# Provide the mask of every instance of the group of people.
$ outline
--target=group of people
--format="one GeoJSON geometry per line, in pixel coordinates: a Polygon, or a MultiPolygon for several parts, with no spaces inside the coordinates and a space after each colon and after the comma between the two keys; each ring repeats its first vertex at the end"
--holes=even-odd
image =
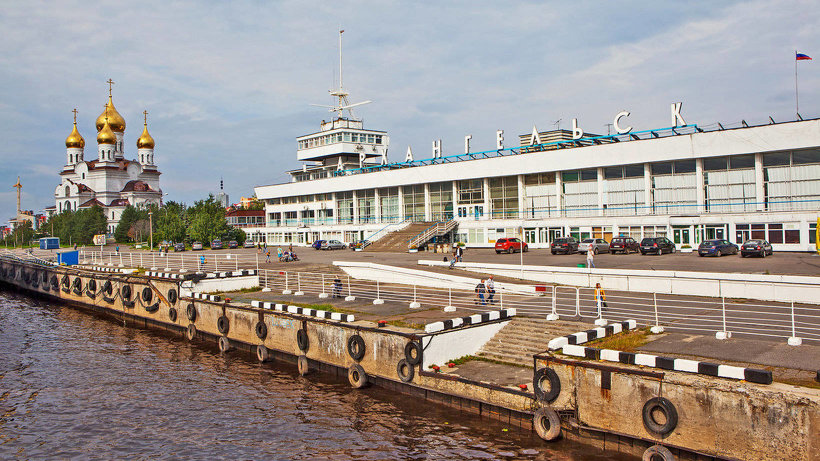
{"type": "MultiPolygon", "coordinates": [[[[464,247],[457,245],[453,250],[452,256],[450,262],[449,268],[453,268],[456,262],[462,262],[464,250],[464,247]]],[[[446,261],[446,256],[445,259],[446,261]]]]}
{"type": "MultiPolygon", "coordinates": [[[[293,250],[293,244],[288,244],[288,250],[283,251],[282,247],[277,247],[277,257],[280,262],[284,262],[299,261],[299,258],[293,250]]],[[[257,245],[260,253],[265,255],[266,259],[266,263],[271,263],[271,250],[268,248],[266,242],[264,245],[260,244],[257,245]]]]}
{"type": "Polygon", "coordinates": [[[475,288],[476,297],[475,302],[476,305],[480,305],[495,304],[495,300],[494,297],[496,292],[493,277],[492,275],[485,280],[482,278],[475,288]]]}

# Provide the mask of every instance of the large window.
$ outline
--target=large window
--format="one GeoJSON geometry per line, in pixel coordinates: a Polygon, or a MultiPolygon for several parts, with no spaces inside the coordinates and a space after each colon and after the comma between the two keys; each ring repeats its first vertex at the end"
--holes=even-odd
{"type": "Polygon", "coordinates": [[[424,185],[412,185],[410,186],[403,186],[402,189],[404,204],[404,218],[414,221],[425,221],[425,206],[424,185]]]}
{"type": "Polygon", "coordinates": [[[736,237],[739,244],[748,239],[764,239],[773,244],[800,244],[800,235],[798,223],[793,222],[791,223],[746,224],[736,224],[736,237]]]}
{"type": "Polygon", "coordinates": [[[379,196],[381,217],[380,218],[382,222],[398,222],[401,215],[399,205],[398,187],[387,188],[379,189],[379,196]]]}
{"type": "Polygon", "coordinates": [[[604,208],[604,214],[608,216],[623,216],[643,214],[645,210],[644,195],[644,164],[636,164],[624,166],[608,167],[604,169],[604,208]]]}
{"type": "Polygon", "coordinates": [[[493,218],[509,218],[518,216],[518,185],[516,176],[506,176],[508,177],[492,178],[489,181],[489,185],[491,212],[493,218]]]}
{"type": "Polygon", "coordinates": [[[466,180],[458,181],[457,183],[458,205],[483,204],[484,197],[483,192],[483,179],[473,179],[471,180],[466,180]]]}
{"type": "Polygon", "coordinates": [[[652,210],[654,214],[683,214],[696,212],[697,196],[695,170],[695,159],[669,162],[652,163],[651,168],[651,182],[652,210]]]}
{"type": "Polygon", "coordinates": [[[449,220],[453,218],[453,186],[451,182],[430,183],[429,188],[432,219],[436,221],[441,220],[449,220]]]}
{"type": "Polygon", "coordinates": [[[571,171],[562,173],[562,181],[564,208],[565,215],[569,217],[578,216],[592,216],[598,214],[598,199],[597,170],[593,169],[571,171]]]}
{"type": "Polygon", "coordinates": [[[337,216],[337,222],[340,224],[348,224],[353,223],[354,215],[354,208],[353,193],[349,191],[347,192],[340,192],[336,193],[336,207],[338,211],[337,216]]]}
{"type": "Polygon", "coordinates": [[[361,190],[357,192],[358,212],[359,210],[358,219],[359,223],[365,223],[376,222],[375,189],[369,189],[367,190],[361,190]]]}
{"type": "Polygon", "coordinates": [[[558,209],[556,201],[556,196],[555,173],[537,173],[524,176],[524,213],[526,218],[543,218],[558,215],[558,209]]]}
{"type": "Polygon", "coordinates": [[[764,190],[767,209],[771,211],[783,211],[813,209],[817,209],[820,202],[820,149],[763,154],[764,178],[764,190]]]}
{"type": "Polygon", "coordinates": [[[755,175],[754,164],[755,166],[754,154],[728,157],[703,158],[705,210],[709,212],[735,212],[752,211],[756,209],[755,175]]]}

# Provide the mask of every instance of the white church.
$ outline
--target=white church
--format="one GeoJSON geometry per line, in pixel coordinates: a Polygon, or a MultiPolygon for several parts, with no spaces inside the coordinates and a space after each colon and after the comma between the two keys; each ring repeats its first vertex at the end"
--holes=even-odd
{"type": "Polygon", "coordinates": [[[84,159],[85,140],[77,129],[77,112],[75,108],[73,129],[66,140],[66,163],[60,172],[61,182],[55,189],[55,206],[46,209],[47,213],[52,214],[70,210],[76,210],[97,205],[104,210],[108,220],[107,233],[112,237],[125,206],[131,205],[139,207],[154,204],[161,205],[162,195],[159,182],[160,173],[154,162],[154,140],[147,131],[147,112],[144,112],[144,128],[136,143],[137,149],[137,158],[133,160],[126,159],[124,147],[125,120],[114,107],[111,92],[113,82],[109,79],[109,99],[102,114],[96,119],[97,141],[97,157],[89,160],[84,159]]]}

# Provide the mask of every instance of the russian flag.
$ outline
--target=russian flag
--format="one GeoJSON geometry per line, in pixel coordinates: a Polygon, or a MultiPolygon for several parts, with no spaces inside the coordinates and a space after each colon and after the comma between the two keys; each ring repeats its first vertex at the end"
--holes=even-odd
{"type": "Polygon", "coordinates": [[[812,58],[805,54],[801,53],[796,53],[796,60],[812,60],[812,58]]]}

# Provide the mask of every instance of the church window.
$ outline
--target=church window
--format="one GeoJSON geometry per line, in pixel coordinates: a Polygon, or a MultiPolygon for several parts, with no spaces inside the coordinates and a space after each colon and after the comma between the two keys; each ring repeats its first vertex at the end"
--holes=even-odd
{"type": "Polygon", "coordinates": [[[85,179],[85,173],[82,173],[82,179],[85,179]]]}
{"type": "Polygon", "coordinates": [[[65,194],[64,194],[67,198],[70,194],[70,188],[71,187],[67,186],[65,188],[65,194]]]}

